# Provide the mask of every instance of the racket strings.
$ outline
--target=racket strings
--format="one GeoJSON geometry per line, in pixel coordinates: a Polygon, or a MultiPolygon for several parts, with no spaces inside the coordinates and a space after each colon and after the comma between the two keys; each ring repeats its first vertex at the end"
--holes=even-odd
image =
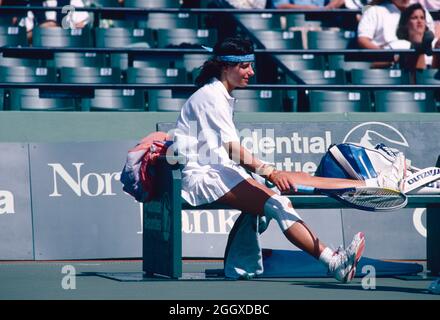
{"type": "Polygon", "coordinates": [[[389,208],[400,207],[406,203],[406,197],[402,194],[398,192],[391,190],[382,190],[359,190],[352,192],[350,192],[340,195],[342,199],[348,202],[359,206],[371,208],[389,208]]]}

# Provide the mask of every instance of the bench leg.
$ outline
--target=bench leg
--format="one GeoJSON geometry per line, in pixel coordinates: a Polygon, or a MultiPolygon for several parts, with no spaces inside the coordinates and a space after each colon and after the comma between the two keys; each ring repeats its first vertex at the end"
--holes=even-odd
{"type": "Polygon", "coordinates": [[[433,276],[438,276],[440,273],[440,206],[429,206],[426,211],[427,215],[426,219],[427,229],[427,269],[429,270],[429,274],[433,276]]]}

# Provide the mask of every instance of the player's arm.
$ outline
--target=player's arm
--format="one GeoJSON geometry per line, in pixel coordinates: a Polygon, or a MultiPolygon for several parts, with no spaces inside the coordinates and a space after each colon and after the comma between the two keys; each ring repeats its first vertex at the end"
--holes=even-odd
{"type": "Polygon", "coordinates": [[[291,187],[295,187],[292,173],[285,171],[281,171],[277,170],[272,166],[264,163],[256,157],[245,148],[237,141],[226,142],[225,147],[229,154],[230,158],[241,165],[245,168],[250,171],[258,174],[266,178],[273,183],[282,191],[288,191],[291,187]]]}

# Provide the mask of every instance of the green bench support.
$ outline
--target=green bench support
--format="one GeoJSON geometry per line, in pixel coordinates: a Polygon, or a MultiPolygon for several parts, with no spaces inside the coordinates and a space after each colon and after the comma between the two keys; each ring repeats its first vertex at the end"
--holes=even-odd
{"type": "MultiPolygon", "coordinates": [[[[156,197],[150,202],[143,204],[143,270],[146,276],[160,276],[177,279],[182,277],[182,240],[181,211],[185,209],[189,210],[208,209],[229,209],[223,206],[215,205],[206,205],[194,207],[185,202],[181,197],[181,169],[179,163],[172,165],[162,158],[157,165],[159,180],[156,197]]],[[[440,275],[440,195],[409,195],[407,207],[412,208],[427,207],[427,267],[431,275],[440,275]]],[[[303,209],[334,208],[348,208],[345,205],[329,197],[316,195],[293,195],[289,197],[295,208],[303,209]]]]}

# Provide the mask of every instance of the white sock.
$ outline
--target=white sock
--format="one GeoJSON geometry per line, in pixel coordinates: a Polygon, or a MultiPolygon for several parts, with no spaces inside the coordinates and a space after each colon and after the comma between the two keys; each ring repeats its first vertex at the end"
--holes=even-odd
{"type": "Polygon", "coordinates": [[[377,178],[372,178],[370,179],[366,179],[365,181],[366,187],[379,187],[379,184],[377,178]]]}
{"type": "Polygon", "coordinates": [[[319,257],[319,259],[324,265],[328,266],[331,259],[334,253],[334,251],[328,247],[326,247],[321,253],[319,257]]]}

